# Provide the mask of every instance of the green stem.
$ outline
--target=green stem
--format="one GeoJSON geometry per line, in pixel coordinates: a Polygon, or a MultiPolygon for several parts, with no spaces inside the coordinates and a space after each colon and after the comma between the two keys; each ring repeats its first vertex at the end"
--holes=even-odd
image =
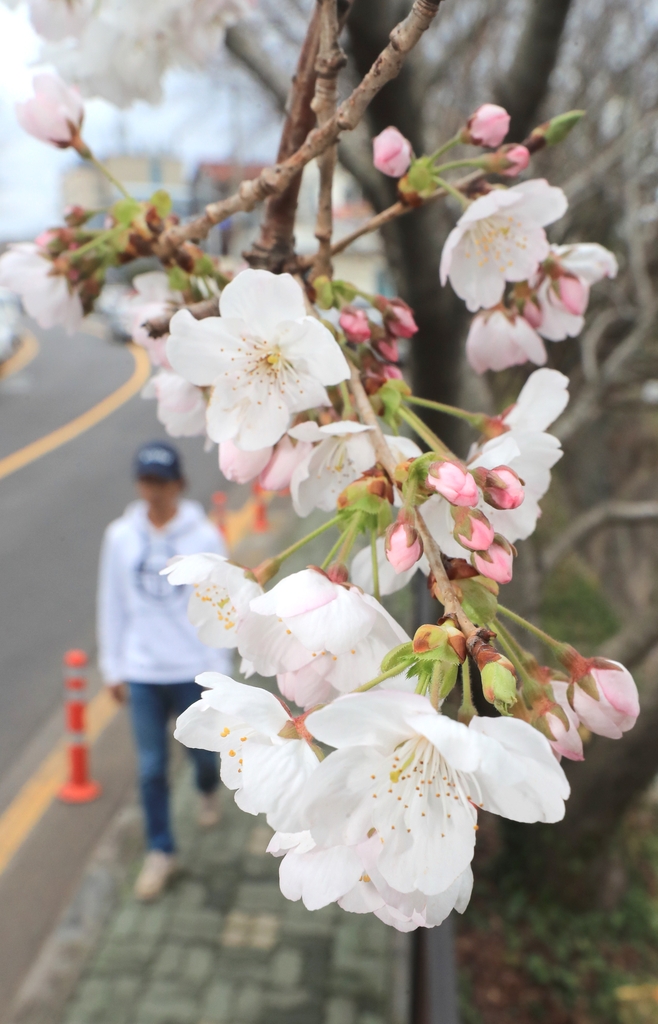
{"type": "Polygon", "coordinates": [[[367,691],[385,680],[394,676],[400,675],[403,670],[398,666],[387,671],[375,678],[349,692],[355,693],[367,691]]]}
{"type": "Polygon", "coordinates": [[[326,557],[322,563],[321,568],[325,571],[331,563],[338,549],[343,541],[343,536],[342,532],[335,544],[332,547],[326,557]]]}
{"type": "Polygon", "coordinates": [[[437,176],[435,180],[437,185],[444,190],[450,195],[457,199],[464,210],[470,205],[470,201],[457,189],[440,176],[437,176]]]}
{"type": "Polygon", "coordinates": [[[551,649],[559,653],[563,652],[565,645],[558,641],[542,630],[516,613],[498,603],[498,612],[502,614],[535,636],[551,649]]]}
{"type": "Polygon", "coordinates": [[[432,672],[432,676],[430,688],[430,702],[435,710],[439,711],[439,697],[442,679],[442,663],[438,661],[433,665],[432,672]]]}
{"type": "Polygon", "coordinates": [[[371,551],[372,563],[373,585],[373,593],[376,600],[381,601],[378,563],[376,542],[377,540],[377,535],[376,530],[372,529],[371,532],[371,551]]]}
{"type": "Polygon", "coordinates": [[[345,381],[339,383],[339,389],[343,405],[343,418],[348,419],[351,417],[354,411],[349,390],[345,381]]]}
{"type": "Polygon", "coordinates": [[[461,142],[461,131],[454,136],[441,146],[433,153],[429,156],[433,162],[446,152],[461,142]]]}
{"type": "Polygon", "coordinates": [[[353,523],[348,529],[344,535],[343,542],[336,556],[337,563],[344,563],[349,555],[358,535],[361,530],[361,525],[359,521],[360,517],[356,517],[353,523]]]}
{"type": "Polygon", "coordinates": [[[483,168],[483,163],[482,158],[471,158],[469,159],[464,159],[452,161],[435,168],[437,172],[442,173],[449,170],[473,166],[483,168]]]}
{"type": "Polygon", "coordinates": [[[425,399],[410,395],[404,396],[404,402],[435,410],[460,419],[464,420],[477,429],[482,429],[483,421],[486,417],[480,413],[472,413],[454,406],[448,405],[431,400],[425,399]]]}
{"type": "Polygon", "coordinates": [[[528,707],[532,706],[532,702],[541,694],[541,688],[537,681],[530,675],[524,665],[522,649],[515,639],[498,620],[494,620],[493,626],[497,634],[497,640],[514,666],[522,684],[524,697],[528,703],[528,707]]]}
{"type": "Polygon", "coordinates": [[[453,454],[449,450],[443,443],[419,417],[409,409],[401,406],[399,410],[399,415],[425,442],[430,448],[440,454],[449,456],[453,454]]]}
{"type": "Polygon", "coordinates": [[[274,561],[282,561],[286,559],[308,543],[332,527],[338,525],[340,521],[340,517],[336,516],[299,540],[283,551],[274,557],[274,561]]]}
{"type": "Polygon", "coordinates": [[[71,259],[75,259],[115,236],[126,230],[125,225],[119,225],[103,231],[76,249],[68,250],[64,255],[71,259]]]}
{"type": "Polygon", "coordinates": [[[462,665],[462,702],[458,714],[459,721],[467,725],[478,714],[473,702],[470,672],[470,664],[468,656],[462,665]]]}
{"type": "Polygon", "coordinates": [[[132,198],[121,182],[116,179],[112,173],[90,152],[86,159],[96,167],[118,190],[125,198],[132,198]]]}

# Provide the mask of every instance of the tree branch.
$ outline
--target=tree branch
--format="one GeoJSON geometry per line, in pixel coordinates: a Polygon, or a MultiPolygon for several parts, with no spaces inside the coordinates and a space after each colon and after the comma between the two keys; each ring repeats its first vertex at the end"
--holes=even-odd
{"type": "MultiPolygon", "coordinates": [[[[464,612],[452,582],[448,578],[443,562],[440,549],[425,523],[420,511],[415,509],[416,526],[423,542],[424,551],[429,563],[433,579],[432,593],[444,606],[446,615],[454,614],[457,618],[459,625],[467,639],[478,631],[464,612]]],[[[378,461],[393,482],[395,481],[396,461],[390,449],[360,378],[359,370],[350,362],[351,375],[350,388],[359,417],[364,424],[372,428],[371,438],[378,461]]]]}
{"type": "Polygon", "coordinates": [[[187,240],[199,240],[205,237],[213,226],[238,212],[253,210],[255,206],[271,195],[280,195],[307,163],[337,141],[342,132],[352,130],[360,121],[372,100],[385,85],[399,74],[405,59],[436,17],[441,0],[415,0],[409,15],[392,30],[389,42],[364,78],[326,124],[310,133],[302,145],[291,157],[266,169],[254,179],[243,181],[233,196],[208,205],[202,215],[183,225],[172,227],[161,235],[154,247],[154,254],[165,260],[175,257],[177,247],[187,240]]]}
{"type": "Polygon", "coordinates": [[[178,308],[185,308],[198,320],[213,316],[218,316],[219,312],[219,300],[217,296],[184,306],[178,307],[172,311],[146,321],[143,325],[147,330],[150,336],[154,338],[161,337],[169,332],[169,326],[171,318],[178,308]]]}
{"type": "Polygon", "coordinates": [[[634,501],[608,500],[599,504],[576,517],[551,545],[544,549],[541,556],[542,568],[549,573],[578,543],[591,533],[603,527],[617,523],[644,522],[658,520],[658,501],[634,501]]]}
{"type": "MultiPolygon", "coordinates": [[[[340,70],[346,63],[346,58],[338,42],[339,27],[336,4],[336,0],[319,0],[321,12],[320,45],[316,68],[317,75],[315,95],[312,105],[320,127],[327,123],[335,113],[337,96],[337,77],[340,70]]],[[[314,261],[312,277],[323,275],[331,276],[331,242],[333,231],[333,202],[332,193],[337,151],[334,145],[328,147],[318,159],[320,187],[315,236],[319,243],[319,248],[314,261]]]]}

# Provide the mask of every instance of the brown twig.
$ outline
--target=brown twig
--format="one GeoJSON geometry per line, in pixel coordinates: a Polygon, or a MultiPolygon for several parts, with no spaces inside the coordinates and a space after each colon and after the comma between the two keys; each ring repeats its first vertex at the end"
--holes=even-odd
{"type": "MultiPolygon", "coordinates": [[[[366,234],[374,232],[392,221],[411,212],[418,207],[398,201],[379,213],[375,215],[359,228],[335,242],[329,250],[331,256],[337,255],[346,249],[355,241],[366,234]]],[[[455,188],[464,191],[476,181],[483,177],[482,171],[477,171],[452,183],[455,188]]],[[[311,256],[297,258],[297,269],[305,270],[312,266],[316,256],[311,256]]],[[[423,199],[419,205],[425,205],[447,195],[444,189],[439,189],[430,196],[423,199]]]]}
{"type": "Polygon", "coordinates": [[[333,117],[322,126],[309,133],[301,147],[289,158],[271,167],[266,168],[255,178],[243,181],[234,195],[208,205],[203,214],[184,225],[172,227],[161,235],[154,248],[154,254],[165,260],[171,259],[179,245],[188,240],[199,240],[206,237],[212,226],[239,212],[252,210],[269,196],[281,194],[303,167],[337,141],[342,132],[351,130],[359,123],[372,100],[386,84],[398,75],[407,55],[415,46],[435,18],[442,0],[415,0],[408,16],[391,31],[389,43],[376,60],[369,71],[347,99],[341,103],[333,117]]]}
{"type": "MultiPolygon", "coordinates": [[[[315,68],[320,40],[320,6],[316,3],[300,53],[290,95],[287,113],[281,136],[277,158],[278,163],[285,161],[297,151],[315,125],[315,116],[311,106],[315,88],[316,74],[315,68]]],[[[279,273],[293,254],[294,238],[294,224],[301,181],[301,170],[280,193],[272,196],[267,200],[260,232],[260,237],[244,255],[250,266],[279,273]]]]}
{"type": "MultiPolygon", "coordinates": [[[[320,10],[320,45],[316,68],[317,75],[315,95],[311,105],[316,115],[319,128],[324,125],[335,115],[337,96],[337,77],[340,70],[346,63],[346,57],[338,42],[339,27],[336,0],[319,0],[320,10]]],[[[323,275],[331,276],[331,261],[330,252],[333,227],[332,193],[337,154],[337,148],[335,144],[328,147],[318,158],[320,181],[319,197],[315,236],[320,244],[314,260],[312,277],[323,275]]]]}
{"type": "MultiPolygon", "coordinates": [[[[429,530],[419,510],[415,509],[416,527],[423,542],[424,551],[429,563],[433,579],[432,589],[435,597],[443,604],[447,615],[454,614],[457,618],[459,625],[467,639],[476,633],[477,628],[464,612],[454,587],[445,570],[440,549],[429,530]]],[[[357,412],[362,422],[372,428],[371,438],[378,461],[393,481],[395,479],[396,461],[389,447],[376,415],[361,381],[358,369],[350,363],[351,376],[350,381],[350,388],[357,412]]]]}
{"type": "MultiPolygon", "coordinates": [[[[204,319],[211,316],[217,316],[219,313],[219,300],[216,296],[192,304],[180,307],[186,309],[197,319],[204,319]]],[[[171,317],[179,310],[175,309],[170,312],[146,321],[143,325],[147,330],[151,338],[160,337],[168,333],[171,317]]]]}

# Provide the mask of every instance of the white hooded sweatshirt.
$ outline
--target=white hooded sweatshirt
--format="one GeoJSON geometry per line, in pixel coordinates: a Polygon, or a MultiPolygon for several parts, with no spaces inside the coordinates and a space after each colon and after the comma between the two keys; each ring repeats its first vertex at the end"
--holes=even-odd
{"type": "Polygon", "coordinates": [[[226,554],[220,534],[207,518],[201,505],[195,501],[183,500],[175,517],[161,529],[156,529],[148,520],[146,502],[132,502],[121,517],[110,524],[106,530],[101,553],[98,593],[98,638],[100,670],[107,684],[122,681],[153,683],[169,683],[190,681],[204,671],[231,672],[231,652],[211,648],[201,643],[187,617],[187,606],[192,587],[173,586],[159,573],[174,555],[186,555],[207,552],[226,554]]]}

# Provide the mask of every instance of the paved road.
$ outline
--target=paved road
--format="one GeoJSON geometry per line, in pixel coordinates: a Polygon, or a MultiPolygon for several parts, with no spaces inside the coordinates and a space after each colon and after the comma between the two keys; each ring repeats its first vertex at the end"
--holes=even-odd
{"type": "MultiPolygon", "coordinates": [[[[155,419],[155,404],[136,396],[113,415],[75,440],[0,481],[0,619],[2,634],[0,649],[0,781],[35,734],[61,704],[59,662],[63,650],[74,645],[94,650],[94,595],[98,550],[105,525],[119,514],[131,498],[130,459],[136,445],[165,433],[155,419]]],[[[37,333],[42,351],[28,367],[0,384],[0,457],[5,456],[85,411],[124,382],[133,370],[133,359],[123,346],[84,333],[71,338],[57,331],[37,333]]],[[[181,443],[192,494],[207,503],[219,480],[215,455],[203,452],[201,439],[184,439],[181,443]]]]}
{"type": "MultiPolygon", "coordinates": [[[[136,396],[111,416],[76,439],[0,481],[0,814],[61,734],[61,654],[67,647],[81,646],[94,655],[94,599],[98,550],[105,525],[119,514],[131,498],[130,460],[137,444],[165,434],[155,418],[155,405],[136,396]]],[[[88,854],[131,783],[132,769],[126,722],[122,716],[111,724],[96,753],[96,768],[106,788],[101,802],[82,809],[54,805],[0,878],[0,1018],[10,996],[67,899],[88,854]]],[[[68,337],[60,331],[41,332],[30,324],[40,343],[40,353],[30,365],[0,383],[0,459],[80,415],[125,382],[133,372],[133,358],[123,346],[91,333],[68,337]]],[[[200,438],[181,441],[191,493],[208,505],[211,492],[220,486],[215,454],[204,453],[200,438]]]]}

